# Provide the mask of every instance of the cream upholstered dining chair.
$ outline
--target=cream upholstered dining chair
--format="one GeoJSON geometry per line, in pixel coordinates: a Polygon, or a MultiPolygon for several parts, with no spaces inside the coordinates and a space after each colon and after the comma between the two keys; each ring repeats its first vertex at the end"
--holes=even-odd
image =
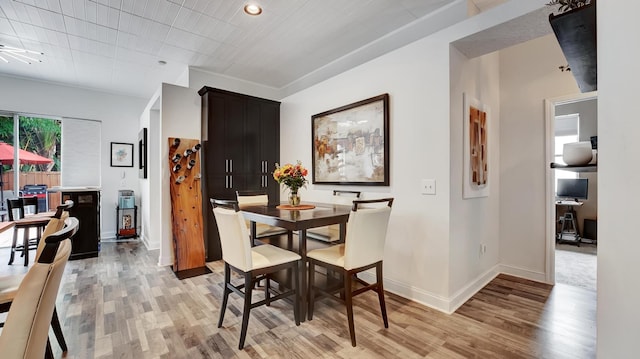
{"type": "Polygon", "coordinates": [[[346,307],[350,335],[352,346],[356,346],[355,332],[353,314],[353,297],[369,290],[377,292],[385,328],[389,328],[384,297],[383,278],[383,256],[386,236],[393,198],[374,200],[359,200],[354,201],[347,225],[346,242],[326,248],[317,249],[307,252],[307,258],[309,265],[309,294],[308,319],[312,321],[316,289],[322,295],[344,303],[346,307]],[[319,265],[337,272],[342,272],[343,281],[342,285],[334,288],[321,289],[314,286],[314,277],[315,265],[319,265]],[[360,279],[355,279],[364,286],[357,289],[353,289],[354,279],[356,274],[372,268],[376,268],[376,282],[372,284],[367,283],[360,279]],[[341,294],[337,298],[336,294],[341,294]]]}
{"type": "Polygon", "coordinates": [[[239,349],[243,349],[247,332],[250,310],[255,307],[293,295],[294,317],[296,325],[300,325],[299,314],[299,274],[298,267],[301,257],[296,253],[267,244],[251,247],[249,234],[243,217],[236,201],[230,201],[210,199],[217,224],[221,242],[223,260],[225,265],[225,274],[223,300],[220,312],[218,327],[222,326],[229,294],[233,292],[243,296],[244,302],[242,324],[239,343],[239,349]],[[271,296],[270,279],[270,274],[287,269],[293,271],[293,289],[271,296]],[[265,299],[254,303],[251,300],[254,283],[266,278],[265,293],[265,299]],[[237,285],[231,284],[231,269],[244,277],[244,283],[237,285]]]}
{"type": "MultiPolygon", "coordinates": [[[[261,191],[236,191],[236,196],[239,208],[241,209],[246,206],[255,206],[257,205],[264,206],[268,205],[268,193],[261,191]]],[[[272,237],[287,234],[287,230],[285,229],[260,223],[252,223],[248,220],[244,220],[250,230],[252,226],[256,226],[255,232],[256,234],[256,239],[272,237]]],[[[252,242],[252,245],[257,244],[252,242]]]]}
{"type": "MultiPolygon", "coordinates": [[[[340,240],[340,225],[334,224],[334,225],[312,228],[307,231],[307,237],[317,240],[327,242],[336,242],[340,240]]],[[[361,193],[360,191],[333,190],[332,203],[340,205],[347,205],[351,206],[354,200],[360,199],[361,193]]]]}
{"type": "Polygon", "coordinates": [[[53,356],[48,338],[48,333],[63,272],[71,251],[71,238],[78,230],[78,221],[75,217],[71,217],[66,220],[64,228],[47,237],[45,245],[39,258],[28,271],[20,285],[8,314],[0,339],[0,352],[5,359],[41,358],[53,356]]]}
{"type": "MultiPolygon", "coordinates": [[[[14,275],[0,276],[0,313],[8,312],[16,296],[19,287],[26,274],[12,274],[14,275]]],[[[43,232],[41,241],[38,245],[36,253],[36,262],[45,248],[45,239],[54,233],[60,230],[64,227],[66,219],[69,217],[68,209],[74,205],[73,201],[69,200],[57,207],[57,211],[49,221],[43,232]]],[[[67,352],[67,347],[58,317],[56,308],[54,307],[53,317],[52,315],[51,325],[58,342],[63,352],[67,352]]]]}

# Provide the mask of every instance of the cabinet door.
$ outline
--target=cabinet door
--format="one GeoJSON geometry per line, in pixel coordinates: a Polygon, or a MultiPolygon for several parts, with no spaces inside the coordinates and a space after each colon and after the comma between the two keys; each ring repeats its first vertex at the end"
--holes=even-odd
{"type": "Polygon", "coordinates": [[[246,130],[247,140],[245,144],[246,180],[246,190],[264,190],[264,183],[263,170],[265,167],[262,160],[261,131],[261,115],[262,101],[252,99],[247,102],[247,113],[246,130]]]}
{"type": "Polygon", "coordinates": [[[279,132],[280,134],[279,122],[279,116],[280,108],[279,103],[263,103],[261,107],[260,122],[260,161],[265,163],[263,169],[261,165],[261,175],[265,177],[263,190],[267,191],[270,200],[270,204],[278,204],[280,201],[280,195],[279,184],[274,180],[272,175],[275,168],[275,163],[279,161],[280,145],[279,132]]]}
{"type": "Polygon", "coordinates": [[[226,121],[223,120],[226,118],[226,101],[225,97],[214,93],[210,93],[206,95],[208,104],[207,112],[203,114],[203,122],[205,122],[208,130],[208,139],[203,153],[206,155],[204,159],[207,172],[212,173],[224,173],[228,164],[228,156],[225,145],[226,137],[226,121]]]}
{"type": "Polygon", "coordinates": [[[245,132],[245,125],[247,112],[245,99],[236,97],[228,96],[225,105],[225,115],[224,120],[226,133],[224,143],[224,149],[227,155],[225,166],[225,173],[232,175],[242,175],[246,172],[244,162],[244,143],[246,139],[245,132]]]}

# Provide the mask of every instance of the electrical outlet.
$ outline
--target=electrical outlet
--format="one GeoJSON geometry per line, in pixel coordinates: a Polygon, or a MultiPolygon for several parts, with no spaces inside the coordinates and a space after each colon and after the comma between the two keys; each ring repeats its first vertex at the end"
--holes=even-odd
{"type": "Polygon", "coordinates": [[[422,179],[421,184],[421,193],[424,194],[431,195],[435,195],[436,193],[436,184],[435,179],[422,179]]]}

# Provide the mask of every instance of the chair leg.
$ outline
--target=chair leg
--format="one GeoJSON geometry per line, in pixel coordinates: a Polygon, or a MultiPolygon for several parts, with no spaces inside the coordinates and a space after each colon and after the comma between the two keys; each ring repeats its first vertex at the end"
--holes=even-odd
{"type": "Polygon", "coordinates": [[[309,266],[308,270],[309,274],[308,287],[309,296],[308,303],[307,318],[310,322],[313,318],[314,304],[315,300],[314,285],[314,278],[315,266],[313,260],[309,260],[309,266]]]}
{"type": "Polygon", "coordinates": [[[225,263],[225,269],[224,267],[225,272],[224,285],[223,296],[223,300],[222,305],[220,309],[220,313],[218,325],[218,328],[222,327],[222,325],[227,304],[229,295],[231,291],[228,287],[230,284],[230,276],[231,276],[229,264],[225,263]]]}
{"type": "Polygon", "coordinates": [[[68,350],[67,346],[61,327],[58,315],[57,314],[57,310],[54,306],[54,311],[53,313],[51,325],[57,340],[62,350],[62,352],[67,352],[68,350]]]}
{"type": "Polygon", "coordinates": [[[30,229],[26,228],[23,231],[24,235],[23,236],[23,246],[24,264],[25,268],[29,263],[29,230],[30,229]]]}
{"type": "Polygon", "coordinates": [[[265,284],[264,288],[265,294],[266,306],[270,306],[270,276],[268,273],[265,277],[265,284]]]}
{"type": "Polygon", "coordinates": [[[252,278],[251,273],[245,273],[245,293],[243,314],[241,332],[240,336],[239,349],[241,350],[243,349],[246,336],[252,301],[252,278]]]}
{"type": "Polygon", "coordinates": [[[346,305],[349,328],[352,346],[355,347],[356,345],[355,333],[353,313],[352,294],[352,277],[349,273],[344,273],[344,283],[345,305],[346,305]]]}
{"type": "Polygon", "coordinates": [[[377,290],[381,311],[385,328],[388,328],[388,320],[384,295],[382,268],[382,262],[377,264],[376,269],[377,290]]]}
{"type": "Polygon", "coordinates": [[[9,265],[11,265],[13,263],[17,244],[18,230],[17,228],[12,229],[14,230],[12,244],[10,254],[9,265]]]}
{"type": "Polygon", "coordinates": [[[45,359],[52,359],[54,358],[50,342],[49,338],[47,336],[47,341],[45,353],[45,359]]]}
{"type": "MultiPolygon", "coordinates": [[[[293,272],[294,288],[293,305],[294,303],[294,319],[297,327],[300,325],[300,297],[299,299],[300,292],[299,287],[300,289],[299,278],[298,261],[295,261],[293,265],[290,270],[293,272]]],[[[309,288],[313,287],[311,284],[309,288]]],[[[312,300],[310,298],[310,303],[312,300]]]]}

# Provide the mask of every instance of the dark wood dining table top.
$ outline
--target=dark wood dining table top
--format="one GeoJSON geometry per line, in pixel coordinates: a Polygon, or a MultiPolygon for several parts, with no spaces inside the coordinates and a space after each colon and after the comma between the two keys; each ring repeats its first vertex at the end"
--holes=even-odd
{"type": "Polygon", "coordinates": [[[274,206],[257,205],[255,206],[247,206],[242,208],[243,216],[248,220],[284,228],[291,231],[304,230],[311,228],[324,226],[334,224],[347,223],[352,206],[322,203],[313,203],[316,207],[312,209],[298,210],[279,209],[274,206]]]}

